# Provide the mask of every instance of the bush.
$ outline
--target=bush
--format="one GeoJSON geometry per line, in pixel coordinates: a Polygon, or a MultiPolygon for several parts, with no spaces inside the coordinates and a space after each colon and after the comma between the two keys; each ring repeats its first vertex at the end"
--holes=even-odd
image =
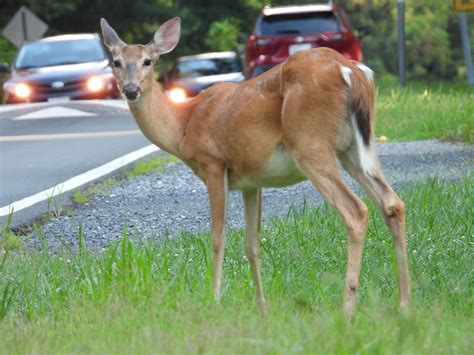
{"type": "MultiPolygon", "coordinates": [[[[16,48],[5,38],[2,36],[0,36],[0,64],[6,63],[10,65],[13,59],[16,52],[16,48]]],[[[3,32],[3,30],[0,31],[3,32]]]]}
{"type": "Polygon", "coordinates": [[[211,51],[224,51],[235,50],[238,45],[238,38],[240,33],[239,24],[238,20],[234,18],[227,18],[221,21],[214,21],[211,25],[205,39],[205,43],[211,51]]]}

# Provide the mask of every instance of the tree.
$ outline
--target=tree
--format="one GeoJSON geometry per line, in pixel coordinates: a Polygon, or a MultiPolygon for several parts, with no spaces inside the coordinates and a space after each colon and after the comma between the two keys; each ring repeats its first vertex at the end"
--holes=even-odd
{"type": "Polygon", "coordinates": [[[220,21],[214,21],[211,25],[205,39],[205,43],[210,50],[225,51],[233,50],[237,48],[238,44],[238,39],[240,34],[240,30],[239,21],[235,18],[231,17],[220,21]]]}

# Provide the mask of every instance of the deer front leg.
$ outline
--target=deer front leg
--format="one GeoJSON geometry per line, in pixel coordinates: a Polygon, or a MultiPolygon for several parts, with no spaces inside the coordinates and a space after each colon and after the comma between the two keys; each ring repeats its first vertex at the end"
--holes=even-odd
{"type": "Polygon", "coordinates": [[[256,296],[258,305],[261,312],[265,314],[266,308],[261,281],[259,266],[259,256],[260,252],[259,243],[259,230],[261,211],[261,189],[250,189],[242,192],[245,211],[246,233],[245,248],[247,257],[250,263],[253,281],[256,289],[256,296]]]}
{"type": "Polygon", "coordinates": [[[210,203],[213,252],[213,277],[214,293],[216,301],[219,302],[221,298],[221,287],[223,260],[226,239],[225,232],[226,215],[227,205],[228,187],[227,170],[224,168],[213,168],[208,171],[206,179],[210,203]]]}

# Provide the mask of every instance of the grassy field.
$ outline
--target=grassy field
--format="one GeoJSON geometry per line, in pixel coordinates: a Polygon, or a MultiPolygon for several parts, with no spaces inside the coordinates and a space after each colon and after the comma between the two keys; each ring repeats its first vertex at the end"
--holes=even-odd
{"type": "Polygon", "coordinates": [[[99,255],[82,247],[78,253],[51,254],[46,251],[34,253],[20,252],[0,255],[0,325],[1,353],[270,353],[385,353],[470,354],[474,352],[472,333],[474,323],[473,208],[472,204],[473,186],[471,176],[461,182],[449,184],[434,180],[403,190],[401,194],[408,207],[409,258],[414,288],[412,310],[406,315],[400,315],[396,310],[397,296],[391,239],[379,215],[370,204],[371,214],[361,277],[360,306],[352,322],[345,321],[340,311],[346,256],[346,240],[343,226],[332,210],[326,207],[298,212],[290,211],[287,218],[271,221],[262,232],[262,265],[263,281],[270,307],[267,317],[259,316],[255,306],[250,272],[243,250],[243,236],[240,230],[230,231],[226,253],[223,304],[217,305],[213,302],[211,282],[211,252],[209,235],[188,235],[156,245],[129,241],[125,233],[122,241],[99,255]]]}
{"type": "MultiPolygon", "coordinates": [[[[0,353],[279,353],[301,353],[376,354],[383,353],[474,354],[474,295],[473,178],[470,174],[457,183],[446,183],[434,180],[404,189],[401,194],[408,208],[407,217],[410,265],[414,291],[411,311],[403,316],[397,312],[397,293],[391,240],[381,218],[370,203],[371,214],[360,284],[360,304],[352,323],[342,317],[341,307],[347,243],[343,226],[336,214],[326,206],[302,211],[289,211],[287,218],[270,221],[262,231],[262,276],[270,311],[266,317],[259,316],[255,305],[250,271],[243,249],[242,230],[229,231],[225,261],[223,302],[218,306],[213,301],[211,279],[211,244],[209,235],[184,235],[179,239],[152,244],[129,240],[125,230],[123,240],[102,253],[85,249],[81,233],[77,236],[82,246],[79,252],[52,253],[44,244],[42,252],[29,252],[19,245],[12,248],[19,250],[0,255],[0,353]]],[[[463,85],[412,85],[400,90],[395,82],[380,82],[377,106],[377,136],[385,135],[391,141],[434,138],[474,143],[474,91],[463,85]]],[[[138,164],[123,176],[129,178],[161,169],[163,157],[138,164]]],[[[74,198],[77,204],[87,202],[92,195],[104,192],[107,186],[99,185],[78,193],[74,198]]],[[[19,241],[5,226],[1,231],[0,247],[19,241]]]]}
{"type": "Polygon", "coordinates": [[[383,80],[378,83],[377,112],[377,119],[376,132],[377,136],[386,135],[389,141],[417,140],[428,139],[444,139],[454,141],[463,141],[469,143],[474,143],[474,89],[462,84],[411,84],[401,89],[395,81],[383,80]]]}

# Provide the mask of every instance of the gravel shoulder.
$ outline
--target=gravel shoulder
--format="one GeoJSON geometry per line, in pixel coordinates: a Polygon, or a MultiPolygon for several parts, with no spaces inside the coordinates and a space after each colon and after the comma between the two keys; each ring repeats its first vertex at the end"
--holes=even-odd
{"type": "MultiPolygon", "coordinates": [[[[44,238],[52,247],[59,244],[58,238],[68,245],[75,246],[77,242],[78,231],[81,226],[87,244],[91,247],[101,249],[122,237],[124,224],[132,238],[157,240],[177,236],[184,231],[193,233],[206,231],[210,228],[208,199],[205,185],[182,163],[172,163],[162,172],[144,175],[130,180],[123,180],[108,190],[106,195],[95,195],[89,202],[75,209],[72,216],[63,216],[49,220],[42,228],[44,238]]],[[[423,181],[431,177],[437,177],[451,181],[457,181],[473,171],[474,146],[457,143],[434,141],[406,142],[378,144],[377,149],[387,179],[396,190],[403,186],[423,181]]],[[[285,217],[292,206],[300,210],[305,203],[309,206],[322,203],[321,197],[308,181],[287,188],[275,189],[264,189],[263,202],[263,223],[273,217],[285,217]]],[[[228,223],[229,228],[239,228],[243,226],[243,208],[240,193],[236,191],[229,194],[228,223]]],[[[32,233],[27,240],[29,246],[39,246],[37,234],[32,233]]],[[[356,184],[344,173],[344,177],[354,191],[360,192],[356,184]]]]}

